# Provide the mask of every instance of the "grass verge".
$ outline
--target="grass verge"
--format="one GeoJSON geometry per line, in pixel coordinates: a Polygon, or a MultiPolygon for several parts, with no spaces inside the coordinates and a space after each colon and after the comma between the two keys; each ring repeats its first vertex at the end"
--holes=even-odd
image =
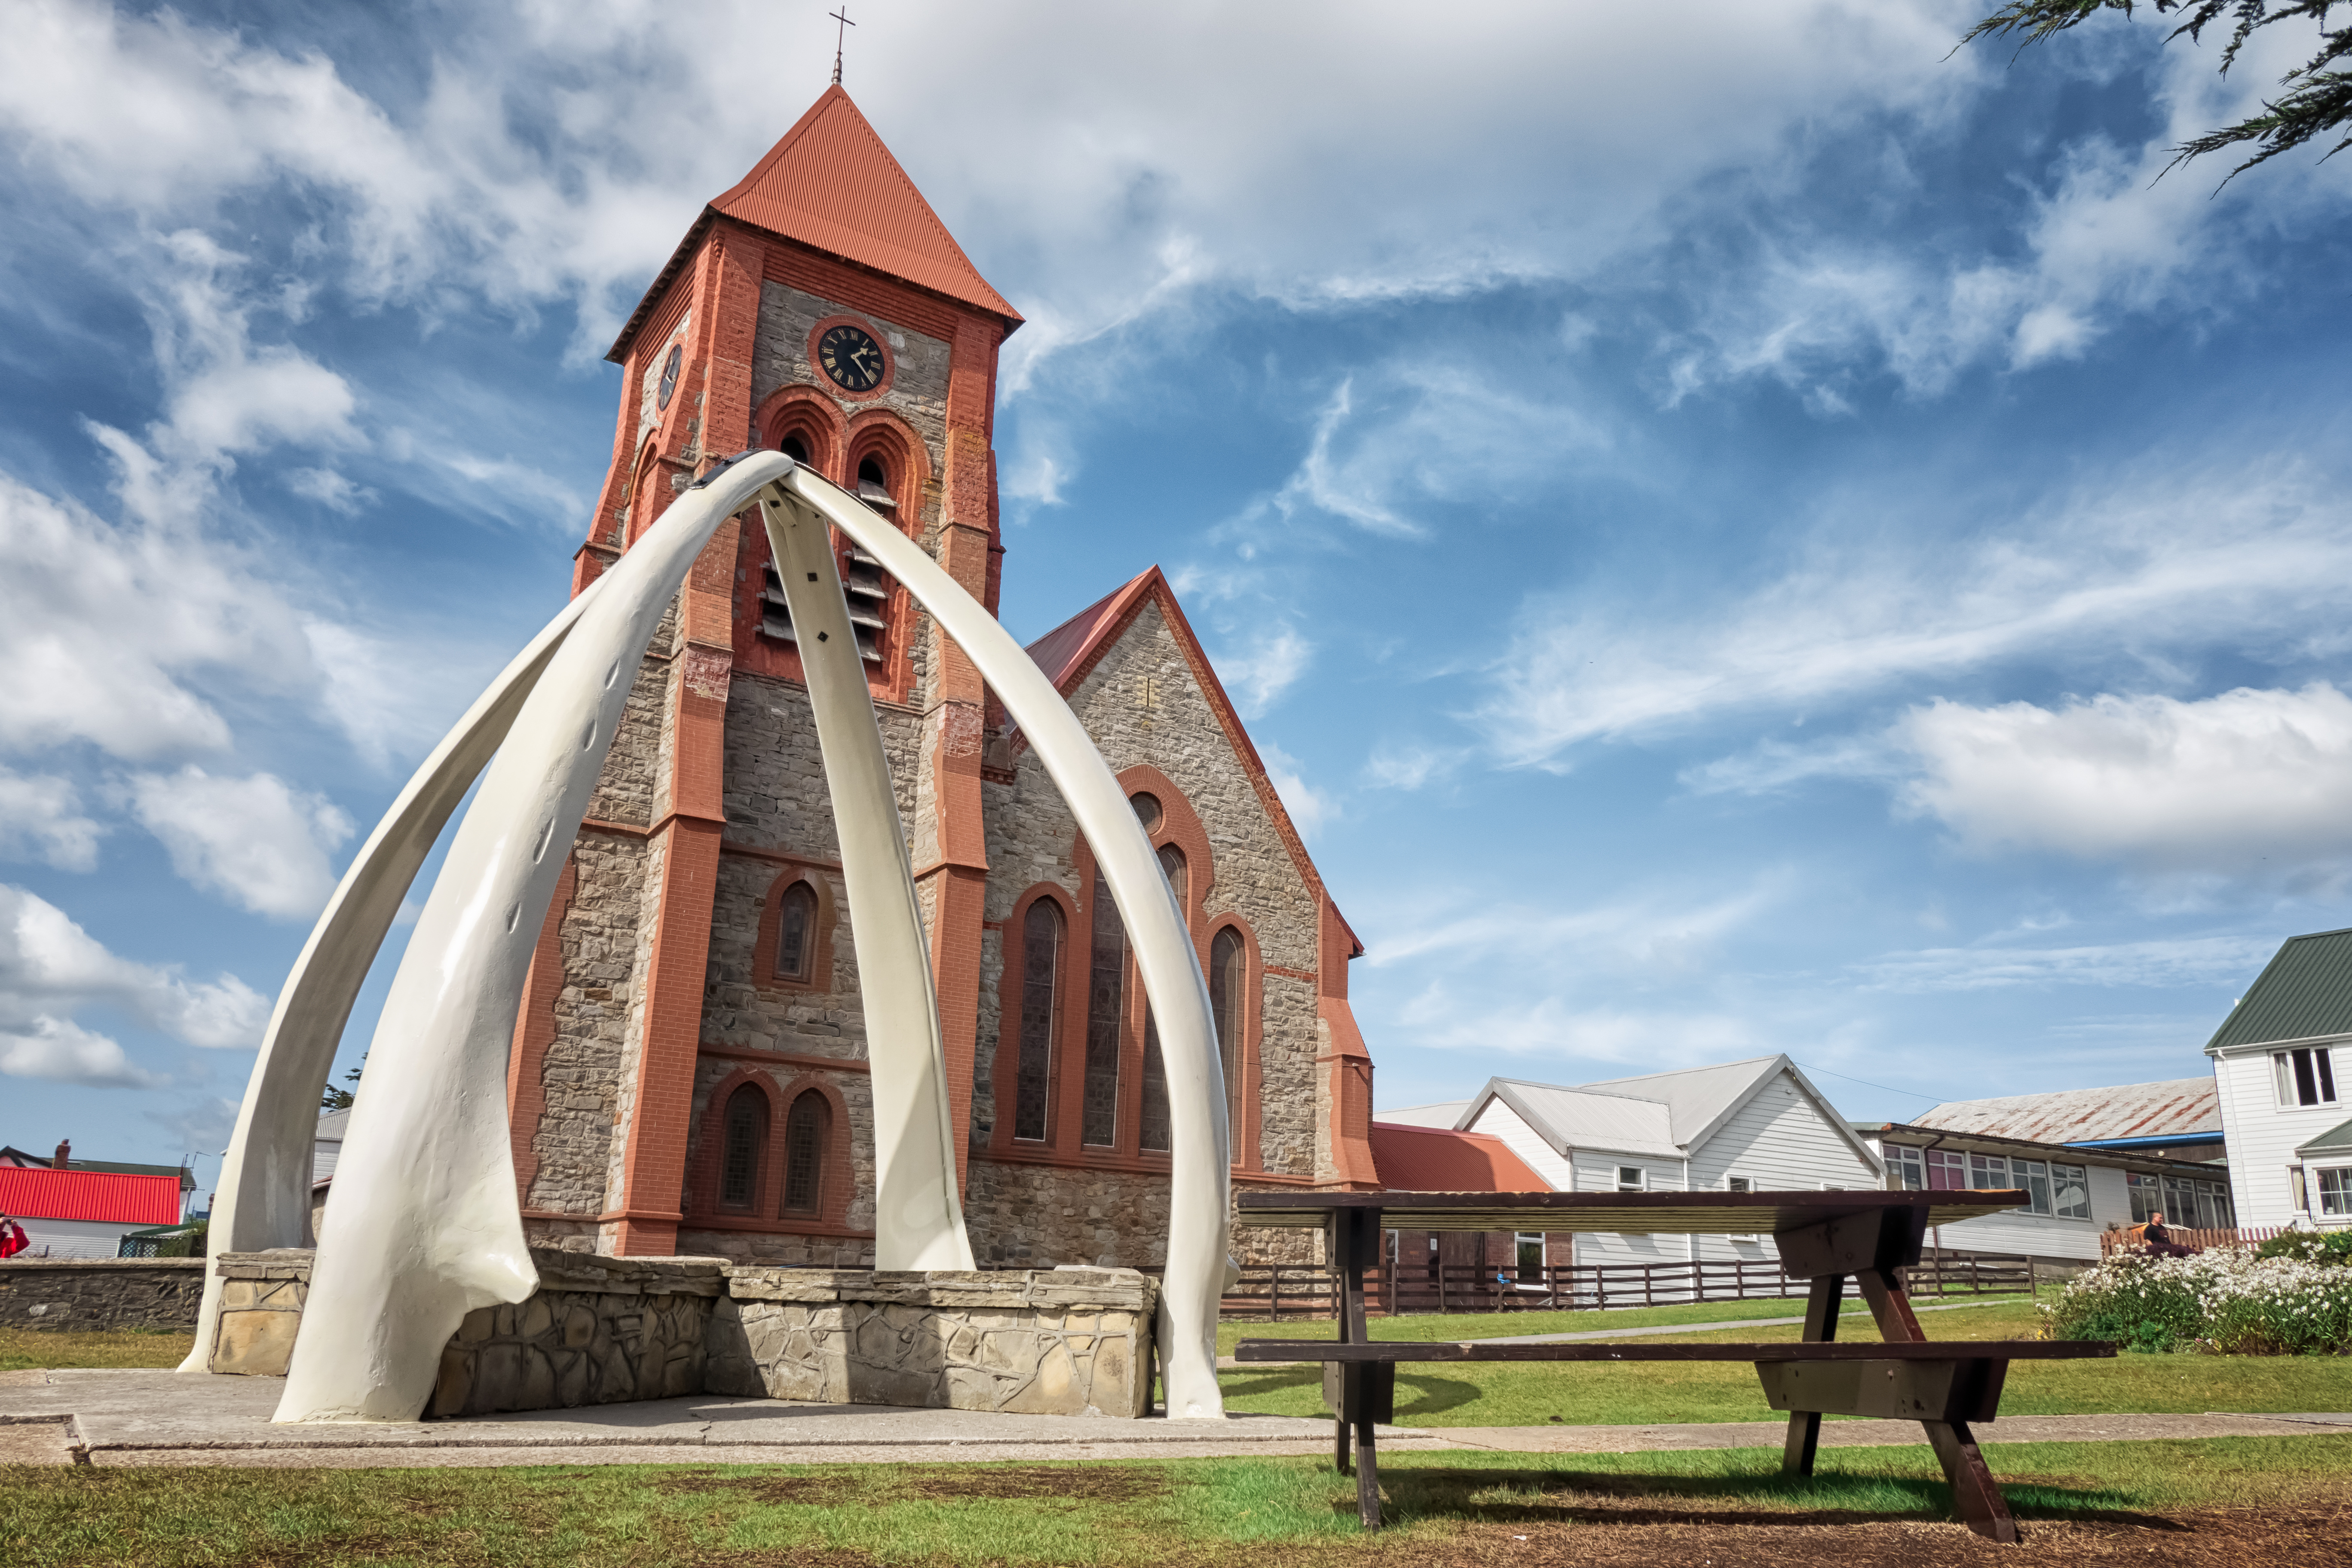
{"type": "Polygon", "coordinates": [[[194,1343],[193,1334],[117,1331],[99,1332],[49,1331],[0,1327],[0,1372],[38,1368],[169,1369],[179,1365],[194,1343]]]}
{"type": "MultiPolygon", "coordinates": [[[[377,1568],[429,1563],[447,1568],[628,1564],[630,1568],[764,1568],[942,1563],[1261,1565],[1268,1562],[1375,1565],[1494,1560],[1465,1545],[1491,1539],[1575,1542],[1591,1525],[1652,1524],[1681,1529],[1769,1523],[1839,1526],[1948,1519],[1949,1498],[1927,1448],[1839,1450],[1813,1479],[1782,1479],[1773,1449],[1603,1456],[1414,1455],[1382,1467],[1391,1529],[1367,1538],[1355,1524],[1353,1483],[1316,1460],[1255,1458],[1138,1464],[338,1470],[70,1468],[0,1470],[0,1531],[13,1568],[377,1568]]],[[[1993,1445],[1988,1457],[2022,1519],[2156,1521],[2176,1510],[2343,1508],[2352,1498],[2352,1436],[2131,1443],[1993,1445]]],[[[1833,1548],[1835,1535],[1787,1535],[1786,1545],[1833,1548]]]]}

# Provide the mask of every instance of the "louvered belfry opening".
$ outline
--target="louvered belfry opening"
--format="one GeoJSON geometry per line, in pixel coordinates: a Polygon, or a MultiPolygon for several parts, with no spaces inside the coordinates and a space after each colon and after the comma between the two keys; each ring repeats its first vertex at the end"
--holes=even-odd
{"type": "MultiPolygon", "coordinates": [[[[887,631],[887,609],[894,584],[876,558],[851,543],[842,548],[843,579],[849,616],[863,662],[878,666],[884,662],[887,631]]],[[[778,570],[772,561],[763,566],[759,602],[761,613],[760,635],[770,639],[796,646],[797,640],[778,570]]],[[[894,520],[898,503],[890,491],[888,473],[880,458],[869,457],[859,462],[856,492],[862,502],[894,520]]],[[[809,462],[806,446],[798,436],[786,436],[779,447],[797,463],[809,462]]]]}

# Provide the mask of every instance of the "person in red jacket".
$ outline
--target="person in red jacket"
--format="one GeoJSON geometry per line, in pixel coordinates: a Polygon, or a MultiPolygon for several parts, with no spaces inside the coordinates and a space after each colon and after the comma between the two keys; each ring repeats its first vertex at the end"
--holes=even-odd
{"type": "Polygon", "coordinates": [[[27,1233],[9,1216],[0,1215],[0,1259],[11,1258],[24,1251],[28,1244],[27,1233]]]}

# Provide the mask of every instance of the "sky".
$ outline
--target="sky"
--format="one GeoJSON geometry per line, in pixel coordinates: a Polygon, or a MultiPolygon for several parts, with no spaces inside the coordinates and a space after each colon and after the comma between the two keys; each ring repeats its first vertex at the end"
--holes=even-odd
{"type": "MultiPolygon", "coordinates": [[[[1903,1119],[1942,1100],[2203,1075],[2202,1044],[2283,937],[2352,924],[2352,510],[2345,497],[2352,163],[2294,153],[2225,184],[2214,160],[2168,172],[2172,144],[2242,114],[2311,42],[2273,27],[2224,79],[2216,53],[2115,16],[2028,51],[1955,44],[1989,0],[1124,5],[855,0],[844,82],[986,277],[1023,311],[998,387],[1007,625],[1028,640],[1155,562],[1170,574],[1365,952],[1350,981],[1384,1110],[1466,1096],[1496,1074],[1564,1084],[1784,1051],[1851,1117],[1903,1119]]],[[[352,850],[442,730],[558,606],[611,446],[620,375],[601,355],[702,204],[737,180],[826,86],[836,29],[821,0],[110,6],[89,0],[0,0],[12,57],[0,86],[0,1137],[215,1173],[272,997],[352,850]]],[[[357,1063],[403,928],[345,1037],[357,1063]]]]}

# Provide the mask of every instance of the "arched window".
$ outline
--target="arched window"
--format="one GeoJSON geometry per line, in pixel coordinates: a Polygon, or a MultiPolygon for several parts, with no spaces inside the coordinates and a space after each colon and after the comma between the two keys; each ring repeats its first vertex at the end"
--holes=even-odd
{"type": "Polygon", "coordinates": [[[1116,1140],[1126,944],[1123,922],[1098,868],[1094,879],[1087,1041],[1082,1103],[1081,1142],[1087,1145],[1109,1146],[1116,1140]]]}
{"type": "MultiPolygon", "coordinates": [[[[1144,1151],[1167,1152],[1171,1142],[1166,1072],[1155,1021],[1147,1002],[1145,1015],[1141,1104],[1139,1129],[1139,1147],[1144,1151]]],[[[1181,910],[1186,905],[1189,872],[1182,850],[1173,843],[1161,846],[1156,854],[1161,870],[1181,910]]],[[[1151,801],[1153,816],[1159,816],[1159,804],[1148,795],[1133,797],[1141,816],[1141,802],[1151,801]]]]}
{"type": "Polygon", "coordinates": [[[820,1213],[831,1118],[831,1108],[823,1092],[813,1089],[803,1091],[794,1100],[786,1118],[783,1210],[786,1215],[806,1215],[820,1213]]]}
{"type": "Polygon", "coordinates": [[[878,458],[869,455],[858,463],[856,489],[859,498],[868,505],[884,510],[895,510],[896,501],[890,491],[887,472],[878,458]]]}
{"type": "Polygon", "coordinates": [[[780,450],[796,463],[804,465],[809,462],[810,456],[806,444],[798,434],[785,436],[780,443],[780,450]]]}
{"type": "Polygon", "coordinates": [[[1064,925],[1062,912],[1051,898],[1040,897],[1032,903],[1024,920],[1019,1024],[1013,1134],[1016,1140],[1042,1141],[1046,1137],[1054,1041],[1058,1026],[1058,990],[1064,925]]]}
{"type": "Polygon", "coordinates": [[[1148,792],[1139,792],[1130,797],[1130,805],[1147,834],[1157,832],[1164,817],[1163,807],[1157,796],[1148,792]]]}
{"type": "Polygon", "coordinates": [[[769,1118],[769,1102],[762,1089],[748,1082],[736,1089],[727,1100],[722,1118],[722,1142],[719,1201],[723,1209],[750,1210],[757,1199],[769,1118]]]}
{"type": "Polygon", "coordinates": [[[803,880],[788,887],[778,900],[778,936],[774,964],[776,978],[784,981],[806,983],[812,979],[816,937],[818,905],[814,889],[803,880]]]}
{"type": "Polygon", "coordinates": [[[1212,944],[1209,984],[1236,1159],[1243,1153],[1240,1146],[1246,958],[1242,935],[1228,925],[1218,931],[1212,944]]]}

